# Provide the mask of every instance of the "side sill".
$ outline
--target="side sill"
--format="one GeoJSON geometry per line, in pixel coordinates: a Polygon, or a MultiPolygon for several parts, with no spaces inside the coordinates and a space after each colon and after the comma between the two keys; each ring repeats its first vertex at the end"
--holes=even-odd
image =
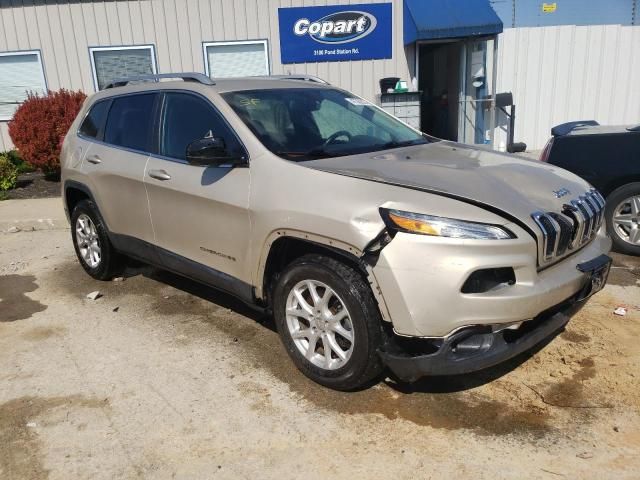
{"type": "Polygon", "coordinates": [[[126,235],[110,233],[110,239],[116,249],[125,254],[163,269],[225,292],[252,306],[257,305],[252,286],[230,275],[194,261],[142,240],[126,235]]]}

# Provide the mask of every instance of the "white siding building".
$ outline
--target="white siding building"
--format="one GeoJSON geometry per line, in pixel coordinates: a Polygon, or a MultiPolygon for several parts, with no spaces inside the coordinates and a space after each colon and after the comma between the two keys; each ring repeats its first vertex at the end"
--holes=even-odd
{"type": "MultiPolygon", "coordinates": [[[[295,73],[315,75],[377,103],[380,78],[397,76],[420,89],[422,130],[469,143],[493,143],[496,148],[506,145],[505,117],[491,105],[494,92],[512,91],[517,109],[515,140],[526,142],[531,150],[542,148],[552,125],[571,120],[593,118],[605,123],[640,123],[640,28],[630,14],[626,25],[536,26],[510,28],[517,22],[501,10],[497,16],[488,0],[464,0],[445,2],[434,0],[370,0],[365,4],[341,0],[131,0],[82,1],[0,0],[0,152],[12,147],[6,123],[29,90],[37,93],[64,88],[92,93],[116,78],[135,74],[195,71],[214,77],[295,73]],[[282,63],[280,8],[343,6],[342,10],[354,12],[373,4],[390,4],[389,15],[374,21],[375,29],[390,28],[390,45],[379,45],[381,51],[389,47],[389,55],[369,55],[374,58],[325,61],[326,57],[295,63],[282,63]]],[[[637,0],[616,0],[634,5],[637,0]]]]}
{"type": "MultiPolygon", "coordinates": [[[[497,91],[512,91],[517,108],[516,137],[527,143],[530,149],[541,149],[549,138],[551,126],[574,120],[594,119],[603,124],[615,125],[640,123],[640,27],[616,25],[562,26],[508,28],[499,37],[499,59],[497,69],[497,91]]],[[[496,146],[506,142],[503,127],[496,137],[496,146]]]]}

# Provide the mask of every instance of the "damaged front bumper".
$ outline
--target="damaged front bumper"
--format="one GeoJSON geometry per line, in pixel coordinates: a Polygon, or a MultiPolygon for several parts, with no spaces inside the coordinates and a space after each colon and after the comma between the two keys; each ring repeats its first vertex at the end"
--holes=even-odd
{"type": "Polygon", "coordinates": [[[517,239],[497,241],[449,239],[432,236],[397,233],[391,242],[382,249],[372,270],[394,331],[403,336],[416,337],[443,338],[464,327],[479,325],[511,324],[531,319],[576,294],[584,285],[589,275],[588,271],[581,271],[576,266],[586,264],[609,251],[611,243],[603,228],[589,244],[548,268],[539,269],[536,262],[535,243],[526,233],[517,230],[517,226],[508,225],[519,234],[517,239]],[[497,275],[503,270],[511,274],[498,279],[494,287],[490,282],[477,288],[467,289],[476,274],[487,272],[497,275]]]}
{"type": "Polygon", "coordinates": [[[494,366],[527,351],[564,328],[570,318],[560,312],[543,320],[533,320],[526,322],[517,330],[504,329],[494,333],[489,325],[463,329],[440,341],[424,340],[411,340],[414,345],[408,348],[399,342],[391,342],[378,351],[381,359],[392,372],[403,381],[412,382],[424,376],[435,376],[465,374],[494,366]],[[418,354],[417,342],[425,342],[423,348],[435,350],[431,353],[418,354]],[[531,331],[520,332],[520,328],[531,331]]]}
{"type": "Polygon", "coordinates": [[[505,326],[480,325],[463,328],[446,337],[425,339],[397,336],[392,337],[378,352],[382,360],[397,377],[404,381],[414,381],[424,376],[438,376],[470,373],[494,366],[529,350],[563,330],[570,318],[569,312],[590,296],[602,288],[606,282],[611,260],[605,254],[592,261],[577,266],[591,269],[592,274],[586,282],[581,290],[565,301],[541,313],[534,319],[520,323],[515,329],[505,326]]]}

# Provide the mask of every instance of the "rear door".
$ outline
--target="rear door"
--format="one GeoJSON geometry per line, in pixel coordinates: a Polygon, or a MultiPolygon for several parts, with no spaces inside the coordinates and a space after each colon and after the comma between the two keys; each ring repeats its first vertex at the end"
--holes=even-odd
{"type": "MultiPolygon", "coordinates": [[[[111,233],[126,236],[122,241],[127,241],[127,237],[152,243],[154,238],[143,179],[145,167],[153,141],[154,110],[158,93],[143,93],[115,97],[108,101],[108,113],[104,130],[99,132],[86,154],[83,167],[90,180],[90,186],[101,213],[111,233]]],[[[118,245],[118,247],[129,249],[130,245],[118,245]]]]}
{"type": "Polygon", "coordinates": [[[164,250],[165,266],[241,295],[248,292],[250,279],[245,262],[250,244],[250,225],[248,208],[250,173],[249,167],[201,166],[189,165],[186,160],[187,145],[208,135],[222,137],[228,150],[239,156],[247,157],[244,148],[228,124],[208,99],[192,93],[170,91],[163,94],[160,116],[159,154],[150,157],[145,174],[151,216],[155,231],[155,243],[164,250]],[[247,283],[240,286],[229,275],[247,283]]]}

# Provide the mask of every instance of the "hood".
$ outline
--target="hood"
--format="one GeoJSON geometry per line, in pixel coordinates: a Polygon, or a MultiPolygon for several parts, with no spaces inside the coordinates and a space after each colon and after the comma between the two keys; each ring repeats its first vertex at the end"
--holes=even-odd
{"type": "Polygon", "coordinates": [[[535,231],[537,228],[530,215],[536,211],[560,211],[566,202],[583,194],[592,187],[585,181],[564,169],[537,161],[445,141],[433,143],[396,149],[390,151],[324,159],[304,162],[304,166],[323,171],[378,182],[417,189],[454,198],[479,205],[502,214],[508,219],[524,223],[535,231]]]}

